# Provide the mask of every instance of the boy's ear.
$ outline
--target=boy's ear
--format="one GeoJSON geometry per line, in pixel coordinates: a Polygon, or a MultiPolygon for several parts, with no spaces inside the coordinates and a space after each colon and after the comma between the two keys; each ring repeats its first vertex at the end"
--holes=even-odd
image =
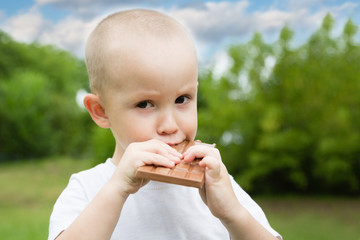
{"type": "Polygon", "coordinates": [[[101,105],[99,96],[98,96],[94,94],[87,94],[84,98],[83,102],[85,107],[89,113],[94,122],[99,126],[103,128],[109,128],[112,126],[111,125],[105,111],[104,107],[101,105]]]}

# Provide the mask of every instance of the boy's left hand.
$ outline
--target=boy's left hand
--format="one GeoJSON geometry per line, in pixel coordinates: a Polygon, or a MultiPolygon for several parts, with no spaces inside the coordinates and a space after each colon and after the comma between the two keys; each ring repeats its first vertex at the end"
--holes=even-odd
{"type": "Polygon", "coordinates": [[[234,212],[234,207],[238,206],[240,205],[237,199],[233,190],[229,175],[227,170],[221,159],[220,153],[218,149],[207,145],[194,145],[187,150],[184,154],[184,162],[190,162],[197,158],[202,158],[199,164],[200,166],[205,167],[205,186],[200,190],[200,194],[205,204],[207,205],[214,216],[222,220],[229,219],[234,212]]]}

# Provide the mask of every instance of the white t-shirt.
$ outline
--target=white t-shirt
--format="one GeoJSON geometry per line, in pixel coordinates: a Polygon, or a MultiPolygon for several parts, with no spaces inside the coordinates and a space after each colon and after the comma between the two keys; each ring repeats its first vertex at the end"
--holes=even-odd
{"type": "MultiPolygon", "coordinates": [[[[226,229],[218,219],[212,215],[210,211],[201,199],[197,188],[195,188],[163,183],[154,181],[151,181],[135,194],[130,195],[127,199],[123,207],[120,218],[112,235],[112,240],[118,239],[165,240],[173,239],[178,240],[229,239],[229,235],[226,229]]],[[[116,167],[109,158],[106,162],[88,170],[72,175],[68,185],[59,197],[55,204],[50,218],[49,235],[48,239],[54,239],[74,221],[87,205],[96,195],[106,182],[110,179],[116,168],[116,167]]],[[[238,184],[231,178],[232,183],[236,195],[241,204],[270,232],[275,236],[281,237],[278,233],[271,228],[262,210],[238,184]]]]}

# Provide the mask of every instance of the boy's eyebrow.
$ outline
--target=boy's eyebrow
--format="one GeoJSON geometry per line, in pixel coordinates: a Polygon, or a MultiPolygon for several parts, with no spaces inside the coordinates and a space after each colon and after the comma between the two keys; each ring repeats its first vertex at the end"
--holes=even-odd
{"type": "Polygon", "coordinates": [[[198,88],[198,84],[194,85],[192,82],[191,84],[185,85],[181,88],[180,87],[179,91],[188,91],[186,90],[196,91],[198,88]]]}
{"type": "Polygon", "coordinates": [[[133,98],[141,98],[143,96],[155,96],[160,95],[162,94],[158,91],[145,89],[136,89],[138,90],[134,90],[133,94],[130,94],[134,96],[133,98]]]}
{"type": "MultiPolygon", "coordinates": [[[[132,90],[131,94],[125,97],[131,101],[135,101],[141,99],[145,99],[148,97],[154,97],[163,95],[163,92],[157,90],[144,88],[139,87],[138,89],[132,90]]],[[[196,92],[198,88],[198,84],[190,83],[189,84],[185,84],[178,89],[177,90],[178,93],[181,94],[188,92],[194,93],[196,92]]],[[[127,95],[126,93],[123,94],[127,95]]]]}
{"type": "MultiPolygon", "coordinates": [[[[178,92],[192,91],[196,91],[198,88],[198,84],[189,83],[184,85],[178,89],[178,92]]],[[[142,89],[141,88],[134,90],[139,93],[145,93],[149,95],[161,95],[161,93],[159,91],[151,89],[145,89],[147,88],[142,89]]]]}

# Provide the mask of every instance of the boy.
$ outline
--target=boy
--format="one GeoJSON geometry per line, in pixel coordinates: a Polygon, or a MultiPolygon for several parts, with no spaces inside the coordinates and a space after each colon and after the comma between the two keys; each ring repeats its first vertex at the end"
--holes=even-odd
{"type": "Polygon", "coordinates": [[[67,187],[56,202],[50,221],[49,239],[198,239],[271,239],[282,238],[269,225],[263,212],[256,204],[235,182],[229,175],[222,161],[218,150],[205,145],[196,145],[190,148],[182,155],[170,147],[187,140],[194,140],[197,129],[197,59],[194,44],[182,26],[175,20],[158,12],[147,10],[129,10],[111,15],[102,21],[95,29],[89,38],[86,49],[86,60],[92,92],[84,98],[84,105],[97,125],[103,128],[110,128],[116,141],[116,147],[112,158],[92,169],[73,175],[67,187]],[[181,160],[190,162],[196,158],[202,158],[200,165],[206,168],[205,186],[198,192],[195,188],[144,180],[135,177],[136,168],[148,164],[160,165],[171,168],[181,160]]]}

